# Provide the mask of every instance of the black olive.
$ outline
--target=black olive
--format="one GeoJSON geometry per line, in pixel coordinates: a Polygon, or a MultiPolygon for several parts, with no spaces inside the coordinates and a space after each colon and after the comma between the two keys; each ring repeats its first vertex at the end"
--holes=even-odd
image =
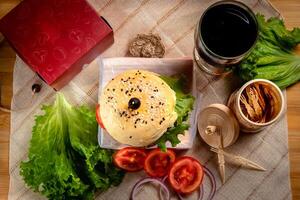
{"type": "Polygon", "coordinates": [[[32,92],[35,93],[39,93],[41,89],[41,85],[36,83],[32,85],[32,92]]]}
{"type": "Polygon", "coordinates": [[[128,103],[128,108],[135,110],[139,108],[141,104],[140,100],[137,98],[134,97],[130,99],[128,103]]]}

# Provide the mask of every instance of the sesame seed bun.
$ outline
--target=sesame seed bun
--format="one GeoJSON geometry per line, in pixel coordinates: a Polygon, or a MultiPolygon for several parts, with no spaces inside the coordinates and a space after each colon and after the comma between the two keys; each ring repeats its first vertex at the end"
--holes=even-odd
{"type": "Polygon", "coordinates": [[[100,115],[104,126],[108,133],[116,140],[121,143],[139,147],[147,146],[152,144],[164,134],[169,127],[172,127],[177,118],[177,113],[175,112],[176,96],[174,91],[170,88],[168,84],[161,79],[158,74],[152,72],[141,70],[130,70],[120,74],[110,81],[102,91],[100,99],[100,115]],[[132,102],[135,106],[131,106],[132,102]]]}

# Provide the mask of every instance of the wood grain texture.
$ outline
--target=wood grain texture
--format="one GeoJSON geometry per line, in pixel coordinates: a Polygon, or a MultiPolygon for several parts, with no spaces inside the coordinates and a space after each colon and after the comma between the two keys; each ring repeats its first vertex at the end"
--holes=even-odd
{"type": "MultiPolygon", "coordinates": [[[[290,87],[287,91],[288,103],[287,113],[288,117],[289,139],[289,147],[291,167],[291,182],[293,195],[293,199],[300,200],[300,126],[300,83],[290,87]]],[[[15,60],[15,52],[10,47],[8,43],[4,41],[5,42],[0,43],[0,104],[5,107],[10,107],[10,103],[12,95],[12,86],[13,68],[15,60]]],[[[9,183],[8,168],[9,142],[10,124],[10,114],[6,113],[0,111],[0,200],[7,199],[7,195],[9,183]]],[[[300,0],[271,0],[275,7],[280,11],[284,18],[286,26],[290,28],[297,26],[300,27],[300,0]]],[[[0,18],[1,18],[22,0],[0,0],[0,18]]],[[[300,47],[297,48],[297,53],[300,54],[300,47]]]]}
{"type": "MultiPolygon", "coordinates": [[[[14,63],[16,56],[13,50],[6,41],[2,41],[4,42],[0,42],[0,105],[9,108],[12,95],[12,91],[13,69],[14,63]]],[[[10,114],[0,111],[0,199],[7,199],[8,190],[9,184],[9,178],[8,171],[9,167],[8,163],[9,147],[10,121],[10,114]]],[[[19,0],[0,0],[0,18],[1,18],[21,1],[19,0]]]]}
{"type": "MultiPolygon", "coordinates": [[[[293,199],[300,200],[300,138],[300,122],[299,124],[300,116],[300,82],[288,88],[287,93],[287,114],[288,118],[289,140],[289,147],[290,165],[291,183],[293,195],[293,199]]],[[[285,24],[288,28],[300,27],[300,0],[272,0],[273,5],[278,9],[284,18],[285,24]]],[[[296,52],[300,55],[300,46],[297,46],[296,52]]]]}

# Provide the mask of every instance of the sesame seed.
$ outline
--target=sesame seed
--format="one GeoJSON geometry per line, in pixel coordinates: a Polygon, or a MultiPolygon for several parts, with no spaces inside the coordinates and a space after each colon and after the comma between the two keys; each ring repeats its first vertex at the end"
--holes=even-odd
{"type": "Polygon", "coordinates": [[[115,89],[111,89],[114,91],[115,91],[115,89]]]}
{"type": "Polygon", "coordinates": [[[139,92],[142,92],[142,89],[139,89],[139,92]]]}
{"type": "Polygon", "coordinates": [[[130,140],[132,137],[133,136],[129,136],[130,140]]]}
{"type": "Polygon", "coordinates": [[[151,96],[151,98],[154,98],[154,96],[151,96]]]}
{"type": "Polygon", "coordinates": [[[151,117],[151,121],[154,121],[153,117],[152,119],[151,117]]]}
{"type": "Polygon", "coordinates": [[[134,127],[135,128],[137,128],[135,124],[134,127]]]}
{"type": "Polygon", "coordinates": [[[123,91],[123,89],[120,89],[120,91],[123,91]]]}

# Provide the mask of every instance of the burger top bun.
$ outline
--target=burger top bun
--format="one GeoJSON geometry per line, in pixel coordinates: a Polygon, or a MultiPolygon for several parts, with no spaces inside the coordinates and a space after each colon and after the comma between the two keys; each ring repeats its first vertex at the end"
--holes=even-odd
{"type": "Polygon", "coordinates": [[[160,78],[159,75],[152,72],[141,70],[129,70],[118,75],[108,83],[102,91],[100,99],[100,115],[104,126],[108,133],[116,140],[121,143],[139,147],[147,146],[152,144],[166,132],[169,127],[172,127],[177,118],[177,114],[175,111],[176,98],[175,93],[169,86],[169,85],[160,78]]]}

